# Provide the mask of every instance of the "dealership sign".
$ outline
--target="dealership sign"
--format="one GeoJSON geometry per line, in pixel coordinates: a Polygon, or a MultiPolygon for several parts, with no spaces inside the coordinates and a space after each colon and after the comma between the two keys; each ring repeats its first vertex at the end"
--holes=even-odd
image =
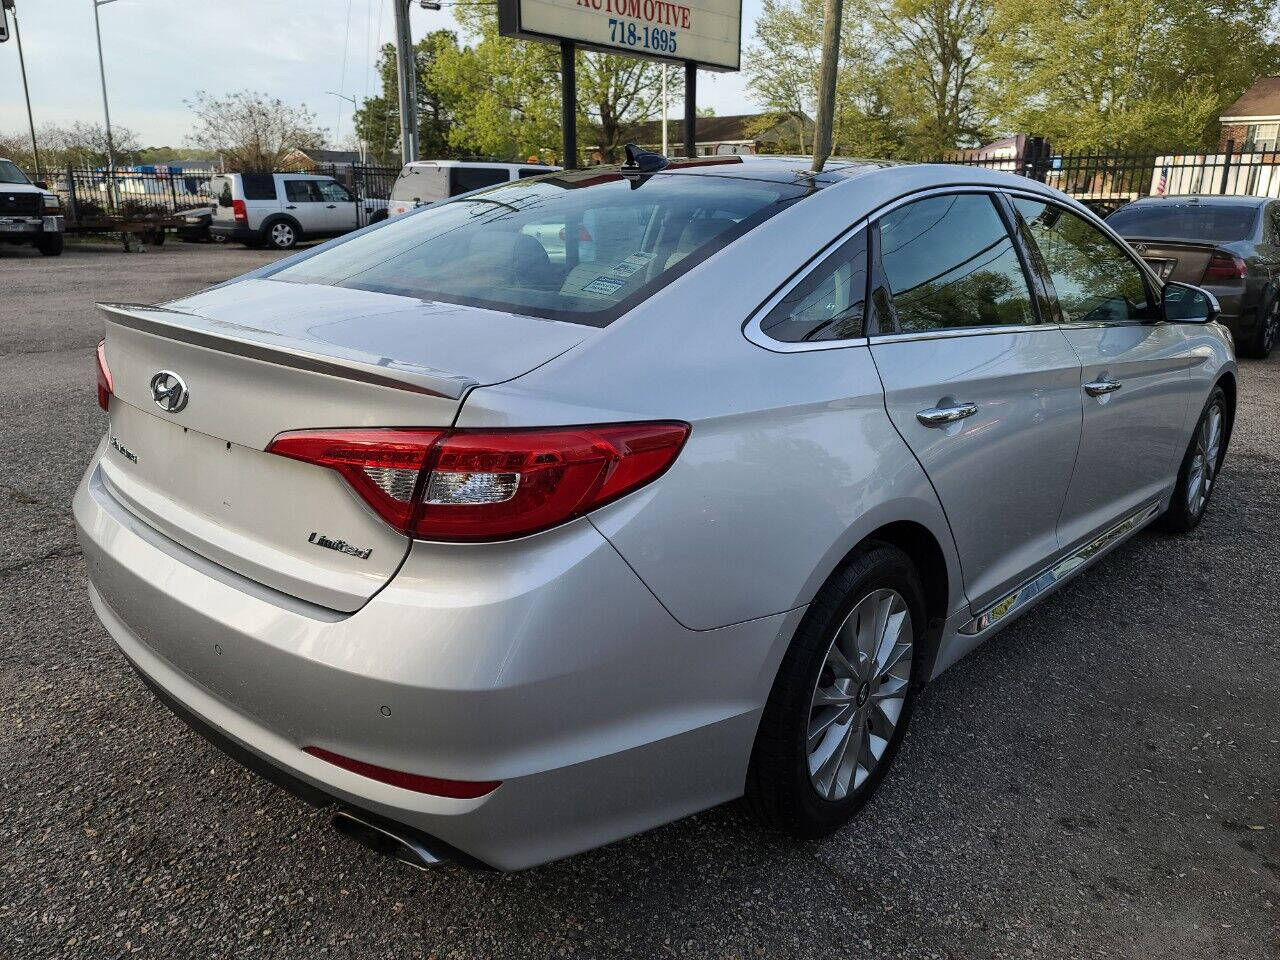
{"type": "Polygon", "coordinates": [[[666,60],[690,62],[711,70],[736,70],[740,69],[741,0],[499,0],[499,24],[502,35],[551,42],[566,40],[594,50],[666,60]]]}

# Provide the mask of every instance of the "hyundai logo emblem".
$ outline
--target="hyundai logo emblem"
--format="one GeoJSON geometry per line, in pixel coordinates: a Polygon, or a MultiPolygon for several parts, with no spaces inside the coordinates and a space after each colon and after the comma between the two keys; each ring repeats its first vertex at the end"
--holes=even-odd
{"type": "Polygon", "coordinates": [[[150,389],[153,400],[160,408],[170,413],[180,412],[187,405],[189,398],[189,392],[185,383],[179,375],[171,371],[163,370],[156,373],[150,380],[150,389]]]}

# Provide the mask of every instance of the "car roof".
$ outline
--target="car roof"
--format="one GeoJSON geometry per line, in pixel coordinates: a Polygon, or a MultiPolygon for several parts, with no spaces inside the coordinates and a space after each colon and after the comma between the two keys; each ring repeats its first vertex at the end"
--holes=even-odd
{"type": "Polygon", "coordinates": [[[1135,200],[1130,205],[1137,204],[1145,206],[1185,204],[1192,203],[1208,206],[1244,206],[1255,207],[1260,206],[1273,198],[1249,196],[1209,194],[1177,194],[1154,197],[1146,197],[1135,200]]]}
{"type": "Polygon", "coordinates": [[[476,161],[445,159],[441,160],[428,160],[410,161],[404,167],[465,167],[513,169],[544,168],[550,171],[556,171],[562,168],[551,165],[532,162],[476,161]]]}

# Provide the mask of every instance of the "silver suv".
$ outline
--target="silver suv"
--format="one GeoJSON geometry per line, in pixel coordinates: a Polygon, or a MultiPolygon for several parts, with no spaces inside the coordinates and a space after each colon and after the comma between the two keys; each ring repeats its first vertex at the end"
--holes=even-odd
{"type": "Polygon", "coordinates": [[[303,240],[331,238],[353,230],[367,222],[385,217],[385,203],[366,202],[367,209],[361,214],[361,201],[342,184],[328,176],[285,173],[231,173],[211,177],[210,187],[215,203],[209,232],[216,238],[239,241],[248,246],[269,246],[279,249],[290,249],[303,240]]]}
{"type": "Polygon", "coordinates": [[[341,830],[419,866],[458,855],[510,870],[565,856],[744,795],[764,820],[805,838],[828,834],[852,818],[888,771],[924,684],[1148,523],[1183,532],[1199,523],[1217,483],[1236,408],[1236,360],[1211,295],[1160,279],[1096,217],[1061,193],[1015,176],[958,167],[837,164],[814,176],[798,160],[725,157],[679,163],[648,157],[642,166],[559,173],[462,196],[162,307],[108,304],[97,391],[110,423],[73,502],[96,611],[115,642],[158,695],[235,756],[313,800],[338,805],[341,830]]]}

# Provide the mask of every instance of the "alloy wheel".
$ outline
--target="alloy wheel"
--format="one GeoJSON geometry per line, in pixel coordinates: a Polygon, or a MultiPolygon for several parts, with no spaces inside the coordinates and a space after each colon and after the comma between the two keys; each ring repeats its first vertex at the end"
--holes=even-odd
{"type": "Polygon", "coordinates": [[[272,226],[271,235],[273,244],[279,247],[286,248],[293,245],[294,239],[294,231],[288,224],[278,223],[272,226]]]}
{"type": "Polygon", "coordinates": [[[1197,433],[1192,461],[1189,469],[1186,493],[1188,515],[1197,518],[1206,506],[1213,484],[1221,453],[1223,415],[1221,406],[1215,402],[1206,412],[1197,433]]]}
{"type": "Polygon", "coordinates": [[[884,588],[872,591],[855,605],[834,635],[818,677],[812,697],[807,730],[807,763],[812,785],[820,796],[829,801],[841,801],[865,782],[885,755],[902,713],[911,678],[914,638],[911,614],[904,598],[895,590],[884,588]]]}

